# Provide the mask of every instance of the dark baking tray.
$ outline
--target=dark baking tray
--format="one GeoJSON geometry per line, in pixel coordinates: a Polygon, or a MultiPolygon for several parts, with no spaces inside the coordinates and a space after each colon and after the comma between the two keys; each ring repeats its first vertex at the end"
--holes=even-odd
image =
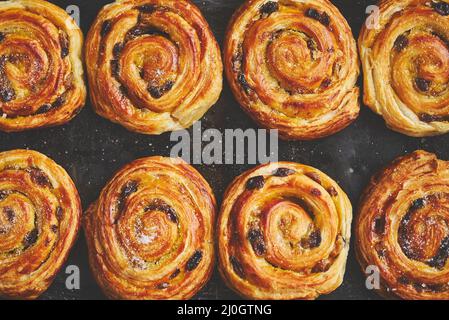
{"type": "MultiPolygon", "coordinates": [[[[89,100],[82,112],[70,123],[61,127],[11,134],[0,133],[0,151],[22,148],[37,150],[49,156],[66,169],[75,182],[80,194],[84,209],[96,199],[101,189],[120,167],[138,158],[155,155],[170,156],[170,133],[159,136],[148,136],[132,133],[95,115],[89,100]]],[[[449,159],[448,136],[420,139],[406,137],[387,129],[383,121],[363,105],[361,115],[355,123],[342,132],[326,139],[310,142],[280,142],[279,159],[311,165],[325,172],[336,180],[348,194],[356,210],[360,194],[372,175],[395,158],[418,149],[423,149],[435,153],[443,159],[449,159]]],[[[92,277],[88,265],[85,239],[82,231],[65,265],[77,265],[81,272],[81,290],[68,291],[65,286],[66,275],[63,268],[48,291],[40,299],[104,299],[104,296],[92,277]]],[[[244,129],[257,127],[255,123],[241,110],[225,81],[224,89],[219,101],[202,120],[203,128],[231,129],[240,128],[244,129]]],[[[365,288],[365,279],[355,258],[354,249],[352,244],[343,285],[331,294],[319,299],[378,299],[377,295],[365,288]]],[[[199,6],[212,28],[218,42],[222,45],[227,24],[233,13],[244,0],[198,0],[194,3],[199,6]]],[[[247,165],[195,165],[210,183],[220,204],[225,189],[232,179],[253,166],[247,165]]],[[[338,7],[349,22],[356,37],[366,17],[366,7],[375,3],[374,1],[334,0],[334,4],[338,7]]],[[[72,4],[78,5],[80,9],[81,26],[85,35],[102,6],[112,1],[99,0],[65,1],[52,1],[64,8],[72,4]]],[[[219,274],[215,272],[213,278],[195,299],[239,299],[221,280],[219,274]]]]}

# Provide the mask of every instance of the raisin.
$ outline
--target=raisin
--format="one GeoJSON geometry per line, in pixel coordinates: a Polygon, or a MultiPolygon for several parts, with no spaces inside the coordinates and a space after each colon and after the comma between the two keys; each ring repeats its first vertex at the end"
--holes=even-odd
{"type": "Polygon", "coordinates": [[[116,43],[114,46],[113,51],[113,55],[115,59],[118,59],[119,58],[121,53],[123,49],[123,43],[116,43]]]}
{"type": "Polygon", "coordinates": [[[330,18],[328,14],[324,12],[323,13],[319,13],[319,11],[315,9],[312,8],[308,8],[310,9],[307,9],[305,15],[320,22],[321,23],[326,26],[329,26],[330,22],[330,18]]]}
{"type": "Polygon", "coordinates": [[[146,5],[141,5],[137,7],[137,11],[138,9],[140,12],[148,14],[151,13],[155,12],[157,10],[157,6],[152,4],[144,4],[146,5]]]}
{"type": "Polygon", "coordinates": [[[325,89],[329,87],[331,85],[332,81],[331,79],[327,78],[321,83],[321,88],[325,89]]]}
{"type": "Polygon", "coordinates": [[[420,114],[419,117],[420,121],[422,121],[428,123],[434,122],[439,121],[437,122],[445,121],[449,121],[449,118],[447,117],[435,115],[425,114],[420,114]]]}
{"type": "Polygon", "coordinates": [[[43,105],[37,110],[35,114],[37,115],[44,114],[51,110],[52,109],[52,105],[50,104],[45,104],[43,105]]]}
{"type": "Polygon", "coordinates": [[[6,191],[2,190],[1,192],[0,190],[0,201],[4,200],[8,195],[9,193],[6,191]]]}
{"type": "Polygon", "coordinates": [[[432,7],[435,11],[441,15],[445,16],[449,15],[449,3],[444,2],[440,1],[441,2],[434,2],[432,1],[431,3],[432,7]]]}
{"type": "Polygon", "coordinates": [[[57,233],[59,228],[58,227],[57,225],[53,225],[52,224],[51,229],[53,233],[57,233]]]}
{"type": "Polygon", "coordinates": [[[130,30],[128,32],[125,38],[127,42],[128,41],[134,39],[140,36],[147,35],[158,35],[166,38],[170,38],[170,35],[166,32],[154,27],[152,27],[137,25],[139,26],[136,26],[130,30]]]}
{"type": "Polygon", "coordinates": [[[307,42],[307,46],[309,50],[313,51],[317,50],[317,46],[315,42],[316,41],[311,40],[313,39],[308,39],[307,42]]]}
{"type": "Polygon", "coordinates": [[[230,258],[230,262],[232,266],[234,271],[239,277],[244,279],[245,277],[245,273],[243,268],[241,264],[236,257],[232,256],[230,258]]]}
{"type": "Polygon", "coordinates": [[[4,41],[6,37],[6,34],[2,32],[0,32],[0,43],[4,41]]]}
{"type": "Polygon", "coordinates": [[[120,85],[118,88],[120,92],[123,96],[127,96],[128,95],[128,91],[126,87],[124,85],[120,85]]]}
{"type": "Polygon", "coordinates": [[[295,174],[296,172],[295,170],[287,168],[278,168],[274,173],[273,175],[277,177],[286,177],[295,174]]]}
{"type": "Polygon", "coordinates": [[[267,16],[271,15],[273,13],[279,10],[279,3],[278,3],[274,1],[269,1],[261,6],[259,10],[262,15],[267,16]]]}
{"type": "Polygon", "coordinates": [[[174,81],[168,81],[164,84],[163,88],[164,92],[166,92],[172,89],[174,85],[174,81]]]}
{"type": "Polygon", "coordinates": [[[315,188],[313,188],[312,190],[311,188],[311,193],[312,195],[317,197],[321,196],[321,191],[315,188]]]}
{"type": "Polygon", "coordinates": [[[156,199],[149,205],[145,208],[145,211],[160,211],[165,212],[170,221],[174,223],[178,223],[178,217],[175,210],[168,204],[164,201],[160,199],[156,199]]]}
{"type": "Polygon", "coordinates": [[[425,92],[429,91],[431,83],[431,81],[423,78],[416,78],[415,81],[416,86],[420,91],[425,92]]]}
{"type": "Polygon", "coordinates": [[[321,242],[321,234],[319,230],[314,230],[311,234],[309,238],[309,243],[311,248],[315,248],[320,246],[321,242]]]}
{"type": "Polygon", "coordinates": [[[110,61],[111,67],[111,72],[114,77],[120,76],[119,75],[120,71],[120,64],[118,60],[112,60],[110,61]]]}
{"type": "Polygon", "coordinates": [[[319,12],[316,9],[310,8],[308,9],[307,9],[305,14],[306,16],[316,20],[319,20],[321,16],[319,12]]]}
{"type": "Polygon", "coordinates": [[[403,285],[407,285],[411,283],[410,279],[407,277],[403,275],[398,278],[398,283],[402,284],[403,285]]]}
{"type": "Polygon", "coordinates": [[[413,212],[422,208],[426,205],[426,202],[424,198],[421,198],[414,201],[413,202],[409,209],[409,212],[413,212]]]}
{"type": "Polygon", "coordinates": [[[312,273],[320,273],[328,271],[330,267],[330,264],[325,260],[320,260],[312,269],[312,273]]]}
{"type": "Polygon", "coordinates": [[[61,48],[61,58],[63,59],[69,55],[69,41],[66,33],[60,33],[59,38],[59,40],[61,48]]]}
{"type": "Polygon", "coordinates": [[[118,204],[119,211],[123,211],[125,204],[126,199],[132,194],[138,191],[138,183],[135,181],[130,181],[126,183],[126,184],[122,189],[119,197],[118,204]]]}
{"type": "Polygon", "coordinates": [[[107,20],[103,22],[101,30],[101,36],[103,37],[107,35],[110,31],[112,27],[112,22],[109,20],[107,20]]]}
{"type": "Polygon", "coordinates": [[[56,210],[56,214],[55,212],[58,221],[61,221],[63,217],[63,210],[62,208],[58,206],[56,210]]]}
{"type": "Polygon", "coordinates": [[[7,220],[11,223],[13,222],[15,217],[15,213],[13,209],[8,207],[5,207],[4,210],[3,210],[6,216],[7,220]]]}
{"type": "Polygon", "coordinates": [[[27,248],[31,246],[37,242],[38,235],[38,231],[36,228],[34,229],[26,235],[23,241],[23,245],[26,249],[27,248]]]}
{"type": "MultiPolygon", "coordinates": [[[[14,89],[9,86],[11,85],[7,84],[9,85],[3,86],[0,89],[0,99],[5,103],[9,102],[15,99],[16,94],[15,93],[14,89]]],[[[9,83],[9,81],[7,82],[9,83]]]]}
{"type": "Polygon", "coordinates": [[[330,25],[330,16],[325,12],[324,11],[321,15],[320,20],[319,20],[323,25],[328,26],[330,25]]]}
{"type": "Polygon", "coordinates": [[[188,261],[186,265],[186,271],[190,272],[197,268],[201,261],[203,257],[203,255],[202,251],[199,250],[198,249],[188,261]]]}
{"type": "Polygon", "coordinates": [[[69,48],[67,47],[63,47],[61,50],[61,56],[63,59],[69,55],[69,48]]]}
{"type": "Polygon", "coordinates": [[[443,284],[427,284],[427,286],[430,291],[437,292],[442,292],[447,291],[447,285],[443,284]]]}
{"type": "Polygon", "coordinates": [[[65,102],[65,97],[61,95],[62,96],[60,96],[53,102],[51,106],[52,108],[56,109],[62,106],[65,102]]]}
{"type": "Polygon", "coordinates": [[[138,191],[138,183],[135,181],[130,181],[126,183],[126,184],[122,189],[120,196],[120,200],[122,201],[124,200],[132,194],[138,191]]]}
{"type": "Polygon", "coordinates": [[[168,81],[163,85],[158,87],[154,86],[150,86],[148,87],[148,91],[153,98],[157,99],[161,98],[164,94],[171,90],[174,84],[174,82],[172,81],[168,81]]]}
{"type": "Polygon", "coordinates": [[[331,187],[327,189],[328,193],[333,197],[337,197],[338,196],[338,192],[337,191],[334,187],[331,187]]]}
{"type": "Polygon", "coordinates": [[[162,282],[164,283],[161,283],[157,285],[157,289],[162,290],[167,289],[169,286],[170,285],[166,282],[162,282]]]}
{"type": "Polygon", "coordinates": [[[170,35],[168,33],[156,28],[152,27],[148,27],[146,31],[146,33],[152,35],[156,35],[167,38],[170,38],[170,35]]]}
{"type": "Polygon", "coordinates": [[[387,249],[380,243],[379,243],[375,245],[375,249],[377,253],[380,258],[384,258],[385,257],[387,253],[387,249]]]}
{"type": "Polygon", "coordinates": [[[29,170],[29,173],[31,177],[31,180],[36,184],[42,187],[52,187],[52,185],[50,181],[48,176],[41,170],[37,168],[33,168],[29,170]]]}
{"type": "Polygon", "coordinates": [[[180,269],[176,269],[170,276],[169,279],[172,280],[176,278],[180,273],[181,271],[180,269]]]}
{"type": "Polygon", "coordinates": [[[408,46],[409,42],[408,38],[404,35],[401,35],[395,40],[394,47],[399,53],[401,51],[408,46]]]}
{"type": "Polygon", "coordinates": [[[247,181],[246,185],[246,189],[249,190],[261,189],[264,187],[265,181],[264,177],[262,176],[257,176],[252,178],[251,178],[247,181]]]}
{"type": "Polygon", "coordinates": [[[157,99],[162,97],[163,95],[163,94],[160,89],[160,87],[150,86],[148,87],[148,91],[153,98],[157,99]]]}
{"type": "Polygon", "coordinates": [[[423,292],[426,286],[425,284],[421,283],[413,283],[413,285],[414,289],[418,292],[423,292]]]}
{"type": "Polygon", "coordinates": [[[247,94],[251,91],[251,88],[249,84],[246,79],[245,75],[242,73],[241,72],[238,76],[238,81],[247,94]]]}
{"type": "Polygon", "coordinates": [[[144,35],[146,33],[145,29],[140,27],[136,27],[132,29],[128,32],[128,34],[131,38],[135,38],[144,35]]]}
{"type": "Polygon", "coordinates": [[[312,249],[320,246],[322,240],[321,238],[321,234],[319,230],[315,230],[313,231],[312,231],[308,238],[301,241],[301,246],[304,248],[308,249],[312,249]]]}
{"type": "Polygon", "coordinates": [[[12,53],[14,54],[10,54],[4,58],[7,60],[3,60],[4,62],[8,61],[12,63],[17,63],[19,62],[27,59],[26,56],[26,55],[18,53],[12,53]]]}
{"type": "Polygon", "coordinates": [[[266,252],[266,248],[264,240],[264,237],[262,233],[259,229],[251,229],[248,234],[248,238],[251,244],[253,249],[258,256],[263,256],[266,252]]]}
{"type": "Polygon", "coordinates": [[[427,262],[428,265],[434,268],[441,270],[443,269],[449,256],[449,236],[445,238],[444,238],[436,255],[436,256],[427,262]]]}
{"type": "Polygon", "coordinates": [[[176,214],[177,213],[171,212],[167,212],[167,215],[170,220],[174,223],[178,223],[178,218],[176,214]]]}
{"type": "Polygon", "coordinates": [[[385,216],[381,216],[381,217],[376,218],[374,222],[374,229],[377,235],[383,235],[385,232],[386,220],[385,216]]]}

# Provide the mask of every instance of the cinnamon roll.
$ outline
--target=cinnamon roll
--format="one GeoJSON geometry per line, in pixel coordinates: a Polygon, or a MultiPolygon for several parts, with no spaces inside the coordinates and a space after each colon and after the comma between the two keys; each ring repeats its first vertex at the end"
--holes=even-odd
{"type": "Polygon", "coordinates": [[[306,140],[321,138],[331,135],[345,128],[355,120],[359,113],[359,89],[355,86],[359,72],[359,67],[356,44],[350,28],[338,9],[327,0],[309,0],[305,1],[289,0],[282,1],[248,0],[234,15],[228,29],[225,45],[225,69],[232,91],[239,102],[251,117],[262,126],[271,129],[278,129],[281,137],[285,139],[306,140]]]}
{"type": "Polygon", "coordinates": [[[90,265],[96,280],[107,296],[113,299],[187,299],[195,295],[209,279],[212,272],[214,260],[214,246],[212,238],[216,209],[215,198],[208,184],[196,170],[181,160],[157,157],[138,160],[124,167],[108,184],[103,190],[98,201],[89,208],[85,220],[85,231],[88,241],[90,265]]]}
{"type": "Polygon", "coordinates": [[[0,153],[0,296],[9,298],[28,299],[35,299],[48,288],[65,261],[77,235],[81,213],[81,208],[79,196],[74,184],[64,169],[59,166],[52,160],[37,152],[22,150],[16,150],[0,153]]]}
{"type": "Polygon", "coordinates": [[[145,134],[157,134],[189,127],[203,116],[208,109],[217,101],[222,89],[222,64],[219,47],[205,19],[197,7],[187,0],[122,0],[105,6],[99,14],[88,35],[86,46],[86,60],[92,101],[98,114],[133,131],[145,134]]]}
{"type": "Polygon", "coordinates": [[[379,25],[374,28],[363,27],[359,40],[359,46],[364,72],[364,101],[372,110],[383,117],[390,128],[394,130],[410,136],[419,137],[443,134],[449,131],[449,2],[437,0],[386,0],[379,3],[379,25]]]}
{"type": "Polygon", "coordinates": [[[83,42],[83,37],[81,31],[72,18],[62,9],[46,1],[38,0],[12,0],[0,2],[0,131],[13,132],[65,124],[77,114],[85,103],[86,93],[83,76],[83,66],[81,60],[81,50],[83,42]]]}
{"type": "Polygon", "coordinates": [[[319,295],[331,292],[342,284],[349,247],[352,212],[351,204],[345,193],[331,178],[314,168],[289,162],[281,162],[261,166],[247,172],[236,179],[227,190],[221,210],[218,227],[218,243],[221,274],[228,285],[243,297],[254,299],[316,299],[319,295]]]}
{"type": "Polygon", "coordinates": [[[384,296],[406,299],[449,299],[449,266],[447,262],[449,255],[449,162],[440,160],[433,154],[422,151],[417,151],[411,154],[398,159],[372,179],[363,195],[356,226],[356,244],[358,259],[364,271],[369,266],[376,266],[380,272],[381,281],[379,291],[384,296]]]}

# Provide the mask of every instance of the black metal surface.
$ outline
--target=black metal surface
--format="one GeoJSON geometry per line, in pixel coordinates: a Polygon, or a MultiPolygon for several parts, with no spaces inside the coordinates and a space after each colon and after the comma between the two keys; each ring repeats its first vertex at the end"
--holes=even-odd
{"type": "MultiPolygon", "coordinates": [[[[101,189],[120,167],[138,158],[154,155],[169,156],[171,145],[169,133],[157,137],[134,134],[97,116],[92,110],[90,101],[79,116],[67,125],[60,127],[15,134],[0,133],[0,151],[22,148],[34,149],[47,155],[63,166],[74,180],[80,193],[84,209],[96,199],[101,189]]],[[[357,122],[342,132],[332,137],[312,142],[280,142],[279,160],[293,161],[313,166],[325,172],[336,180],[349,195],[356,210],[360,195],[371,175],[397,157],[418,149],[423,149],[436,153],[441,159],[449,159],[449,147],[444,145],[444,141],[448,141],[448,136],[422,139],[410,138],[396,133],[386,128],[382,119],[363,106],[361,115],[357,122]]],[[[81,232],[79,238],[71,253],[66,265],[78,265],[81,271],[81,290],[68,291],[65,286],[66,275],[63,267],[50,289],[40,298],[45,299],[105,299],[91,275],[87,260],[87,251],[84,236],[81,232]]],[[[233,97],[226,83],[220,100],[202,120],[203,129],[216,128],[221,130],[239,128],[257,128],[256,124],[245,115],[233,97]]],[[[351,248],[344,284],[332,294],[320,298],[323,299],[376,299],[378,295],[365,289],[365,280],[355,259],[353,245],[351,248]]],[[[244,0],[204,0],[194,2],[199,6],[212,28],[220,44],[222,44],[226,27],[231,15],[244,0]]],[[[232,179],[252,166],[240,165],[221,165],[207,166],[194,166],[204,175],[214,189],[219,204],[225,189],[232,179]]],[[[375,1],[334,0],[333,2],[348,20],[356,37],[366,16],[365,9],[375,1]]],[[[100,8],[111,1],[96,0],[53,1],[64,8],[71,4],[80,6],[81,27],[86,34],[100,8]]],[[[238,299],[237,295],[229,291],[216,271],[213,277],[196,299],[238,299]]]]}

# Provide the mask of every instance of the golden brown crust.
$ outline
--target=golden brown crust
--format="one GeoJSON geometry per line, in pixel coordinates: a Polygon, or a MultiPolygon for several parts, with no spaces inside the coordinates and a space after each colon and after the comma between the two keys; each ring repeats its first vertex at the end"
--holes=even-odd
{"type": "Polygon", "coordinates": [[[372,179],[362,198],[356,225],[356,239],[357,257],[364,271],[369,266],[376,266],[380,269],[381,287],[378,292],[385,296],[407,299],[449,299],[449,265],[447,261],[449,254],[449,163],[438,159],[434,154],[421,151],[416,152],[398,159],[372,179]]]}
{"type": "Polygon", "coordinates": [[[355,120],[359,113],[359,89],[355,86],[359,72],[356,44],[350,28],[338,9],[326,0],[311,0],[307,1],[289,0],[283,1],[249,0],[235,13],[228,28],[224,50],[226,74],[235,97],[251,117],[262,126],[272,129],[279,129],[280,136],[285,139],[310,140],[331,135],[343,129],[355,120]]]}
{"type": "Polygon", "coordinates": [[[226,192],[218,223],[218,243],[220,266],[220,271],[227,284],[238,293],[247,298],[254,299],[316,299],[319,295],[331,292],[342,284],[349,247],[352,209],[349,199],[337,183],[321,172],[311,167],[289,162],[281,162],[258,167],[243,174],[232,183],[226,192]]]}
{"type": "Polygon", "coordinates": [[[82,32],[71,17],[62,9],[46,1],[40,0],[11,0],[9,1],[0,1],[0,131],[13,132],[65,124],[73,118],[85,104],[86,92],[83,76],[83,66],[81,60],[81,53],[83,42],[82,32]]]}
{"type": "Polygon", "coordinates": [[[59,166],[52,160],[37,152],[24,150],[17,150],[0,153],[0,296],[11,298],[28,299],[35,299],[48,288],[65,261],[77,235],[81,214],[81,205],[76,187],[64,169],[59,166]]]}
{"type": "Polygon", "coordinates": [[[86,214],[84,226],[88,244],[91,269],[98,283],[108,297],[116,299],[189,299],[201,289],[211,276],[214,260],[213,229],[216,212],[216,202],[211,189],[202,176],[192,167],[181,160],[158,157],[151,157],[135,161],[121,169],[103,190],[98,201],[90,207],[86,214]]]}
{"type": "Polygon", "coordinates": [[[189,127],[203,116],[208,109],[217,101],[222,89],[222,75],[223,69],[219,47],[206,21],[197,7],[189,1],[183,0],[122,0],[105,6],[99,14],[88,35],[86,43],[86,59],[91,96],[96,112],[107,119],[120,124],[133,131],[146,134],[157,134],[189,127]]]}
{"type": "Polygon", "coordinates": [[[375,112],[384,117],[389,128],[407,135],[416,137],[431,136],[449,132],[449,47],[448,43],[449,35],[449,16],[444,11],[444,7],[449,6],[449,3],[438,0],[386,0],[380,2],[379,26],[370,28],[366,25],[362,29],[359,40],[359,48],[364,71],[364,102],[375,112]]]}

